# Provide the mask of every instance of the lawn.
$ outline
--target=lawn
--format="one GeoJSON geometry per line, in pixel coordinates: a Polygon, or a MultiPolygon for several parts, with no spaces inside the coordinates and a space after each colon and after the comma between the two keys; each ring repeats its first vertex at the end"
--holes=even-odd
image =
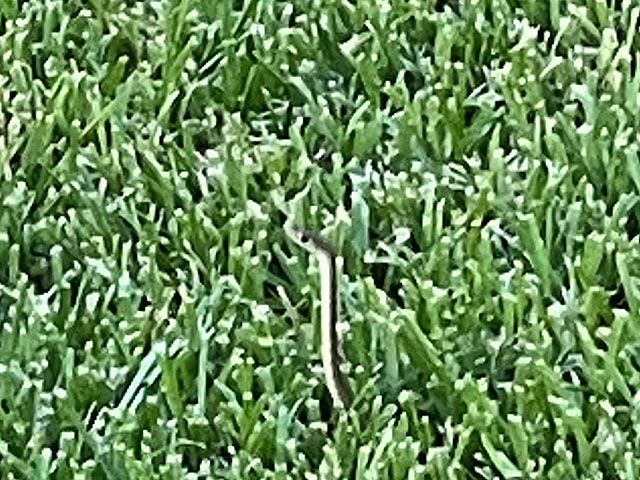
{"type": "Polygon", "coordinates": [[[9,480],[262,479],[541,479],[640,479],[640,6],[635,1],[389,0],[30,0],[0,0],[0,478],[9,480]],[[294,221],[326,236],[344,257],[340,290],[344,368],[357,395],[348,411],[334,410],[320,362],[320,286],[317,263],[284,233],[285,221],[294,221]]]}

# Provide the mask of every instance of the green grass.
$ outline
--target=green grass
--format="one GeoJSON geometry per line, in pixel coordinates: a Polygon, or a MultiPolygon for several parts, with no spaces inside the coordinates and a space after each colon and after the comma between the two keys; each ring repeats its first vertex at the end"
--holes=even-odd
{"type": "Polygon", "coordinates": [[[640,44],[637,2],[573,1],[294,0],[32,1],[0,1],[0,477],[4,479],[423,479],[635,479],[640,477],[640,142],[640,44]],[[282,232],[285,219],[293,219],[328,236],[345,257],[343,284],[344,348],[358,400],[348,414],[333,413],[320,366],[317,268],[282,232]]]}

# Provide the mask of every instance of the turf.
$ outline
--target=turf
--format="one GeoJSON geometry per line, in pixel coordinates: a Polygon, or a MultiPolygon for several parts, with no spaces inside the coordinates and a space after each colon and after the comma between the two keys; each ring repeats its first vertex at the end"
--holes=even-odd
{"type": "Polygon", "coordinates": [[[640,45],[637,2],[469,0],[453,2],[406,0],[169,0],[159,1],[1,0],[0,5],[0,479],[124,479],[636,479],[640,470],[640,158],[640,45]],[[317,266],[282,231],[287,218],[323,233],[345,257],[342,290],[346,367],[357,394],[355,407],[342,414],[333,411],[320,367],[317,266]]]}

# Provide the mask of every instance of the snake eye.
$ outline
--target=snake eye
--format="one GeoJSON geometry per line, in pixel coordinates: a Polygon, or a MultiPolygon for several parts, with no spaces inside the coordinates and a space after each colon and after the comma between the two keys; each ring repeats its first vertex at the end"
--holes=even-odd
{"type": "Polygon", "coordinates": [[[299,242],[304,243],[308,243],[310,239],[310,238],[306,230],[300,227],[301,226],[294,225],[292,230],[295,236],[299,242]]]}
{"type": "Polygon", "coordinates": [[[308,243],[310,239],[309,235],[306,232],[302,231],[301,233],[300,231],[299,237],[301,242],[308,243]]]}

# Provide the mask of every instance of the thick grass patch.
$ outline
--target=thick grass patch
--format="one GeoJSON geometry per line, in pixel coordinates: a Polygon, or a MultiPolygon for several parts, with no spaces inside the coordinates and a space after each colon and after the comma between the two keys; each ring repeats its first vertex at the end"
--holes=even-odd
{"type": "Polygon", "coordinates": [[[0,478],[5,479],[441,479],[634,479],[640,470],[640,252],[639,248],[640,8],[629,2],[559,2],[371,0],[119,1],[0,1],[0,478]],[[290,218],[326,235],[344,255],[343,291],[344,349],[358,401],[349,413],[333,413],[318,358],[319,286],[315,264],[287,238],[281,226],[290,218]]]}

